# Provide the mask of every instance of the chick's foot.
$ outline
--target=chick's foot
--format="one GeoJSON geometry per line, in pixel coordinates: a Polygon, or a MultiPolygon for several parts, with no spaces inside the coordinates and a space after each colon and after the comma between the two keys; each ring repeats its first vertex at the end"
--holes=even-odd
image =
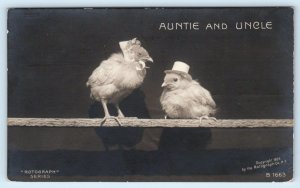
{"type": "Polygon", "coordinates": [[[202,122],[203,119],[216,121],[218,120],[214,117],[204,116],[202,116],[198,118],[200,121],[201,124],[202,122]]]}
{"type": "Polygon", "coordinates": [[[122,125],[119,119],[117,118],[119,117],[111,116],[105,116],[100,123],[100,127],[101,126],[105,123],[107,119],[113,119],[117,122],[119,126],[123,126],[122,125]]]}

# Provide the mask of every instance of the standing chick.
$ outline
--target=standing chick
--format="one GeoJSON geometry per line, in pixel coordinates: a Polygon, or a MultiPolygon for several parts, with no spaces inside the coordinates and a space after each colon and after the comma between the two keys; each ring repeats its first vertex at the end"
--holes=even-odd
{"type": "Polygon", "coordinates": [[[189,66],[183,62],[176,61],[173,66],[172,70],[165,70],[166,75],[163,82],[162,86],[164,89],[160,99],[161,104],[162,108],[168,117],[176,119],[193,119],[195,118],[200,119],[200,123],[204,119],[210,119],[217,120],[213,117],[209,117],[210,115],[214,115],[216,111],[216,105],[209,91],[204,88],[188,74],[189,66]]]}
{"type": "Polygon", "coordinates": [[[118,113],[118,117],[125,117],[119,107],[119,102],[130,94],[131,94],[134,89],[138,88],[142,84],[146,74],[146,69],[147,67],[145,63],[149,61],[153,62],[147,51],[142,47],[140,42],[135,38],[131,40],[119,42],[119,45],[123,53],[116,53],[111,55],[108,59],[101,62],[99,66],[95,69],[89,78],[86,84],[91,88],[91,98],[97,101],[100,101],[102,105],[104,110],[105,116],[101,124],[105,122],[107,118],[113,118],[120,124],[119,120],[115,117],[112,117],[109,112],[107,107],[107,103],[112,103],[117,109],[118,113]]]}

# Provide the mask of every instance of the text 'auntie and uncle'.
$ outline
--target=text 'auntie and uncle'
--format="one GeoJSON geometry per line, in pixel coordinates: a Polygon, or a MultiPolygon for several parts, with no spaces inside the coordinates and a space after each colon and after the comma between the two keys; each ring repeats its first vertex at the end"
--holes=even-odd
{"type": "Polygon", "coordinates": [[[271,21],[252,21],[250,22],[235,22],[234,24],[230,24],[225,22],[216,22],[218,23],[213,22],[211,23],[201,24],[198,22],[161,22],[159,25],[158,30],[163,31],[170,31],[183,30],[187,31],[192,30],[212,30],[210,31],[225,30],[231,29],[240,30],[272,30],[273,24],[271,21]]]}

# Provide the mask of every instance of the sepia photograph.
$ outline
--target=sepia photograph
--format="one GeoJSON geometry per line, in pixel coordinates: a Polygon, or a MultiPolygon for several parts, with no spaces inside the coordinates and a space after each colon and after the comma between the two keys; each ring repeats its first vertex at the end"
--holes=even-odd
{"type": "Polygon", "coordinates": [[[7,30],[8,99],[8,129],[7,178],[12,181],[47,182],[51,181],[114,182],[287,182],[293,180],[294,75],[293,71],[294,37],[294,11],[292,7],[183,7],[96,8],[12,8],[8,10],[7,30]]]}

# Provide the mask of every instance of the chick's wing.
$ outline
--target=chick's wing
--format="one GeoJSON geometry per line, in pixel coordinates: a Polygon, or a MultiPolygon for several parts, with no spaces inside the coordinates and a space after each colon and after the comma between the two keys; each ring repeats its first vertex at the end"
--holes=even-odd
{"type": "Polygon", "coordinates": [[[93,86],[91,87],[98,86],[99,86],[111,84],[116,80],[116,78],[120,72],[122,60],[122,56],[116,57],[118,55],[114,55],[109,58],[110,59],[105,60],[94,70],[92,74],[89,78],[88,81],[88,85],[93,86]]]}
{"type": "Polygon", "coordinates": [[[197,102],[203,105],[207,105],[212,107],[215,108],[216,106],[215,102],[212,97],[209,91],[204,88],[199,84],[194,82],[192,87],[190,87],[190,93],[197,102]]]}

